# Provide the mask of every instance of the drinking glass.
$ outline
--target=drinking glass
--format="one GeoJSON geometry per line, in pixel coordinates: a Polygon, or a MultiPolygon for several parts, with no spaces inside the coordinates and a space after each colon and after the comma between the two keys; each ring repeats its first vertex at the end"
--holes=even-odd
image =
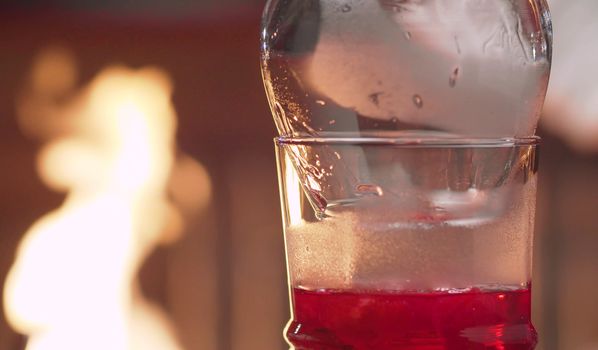
{"type": "Polygon", "coordinates": [[[337,349],[372,350],[421,349],[474,349],[529,350],[535,347],[537,335],[531,322],[531,258],[535,208],[538,137],[514,139],[417,138],[395,135],[383,137],[313,137],[277,138],[275,142],[281,197],[292,317],[285,331],[286,340],[296,350],[337,349]]]}

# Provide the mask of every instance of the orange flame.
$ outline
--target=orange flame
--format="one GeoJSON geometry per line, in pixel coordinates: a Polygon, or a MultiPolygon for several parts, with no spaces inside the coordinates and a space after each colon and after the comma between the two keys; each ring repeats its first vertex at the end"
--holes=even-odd
{"type": "MultiPolygon", "coordinates": [[[[34,66],[28,90],[18,107],[21,125],[26,133],[44,137],[47,141],[39,153],[38,167],[41,177],[51,188],[68,193],[61,207],[39,219],[24,236],[5,286],[4,302],[8,320],[15,329],[29,336],[28,350],[70,349],[137,349],[176,350],[180,348],[168,318],[141,295],[136,276],[142,263],[170,228],[171,234],[179,215],[167,198],[167,185],[174,165],[176,117],[171,101],[172,84],[167,74],[158,68],[135,70],[114,66],[104,70],[82,91],[73,91],[76,78],[75,60],[68,51],[53,49],[41,54],[34,66]],[[55,101],[67,100],[61,104],[55,101]]],[[[209,193],[209,181],[204,181],[203,193],[209,193]]]]}

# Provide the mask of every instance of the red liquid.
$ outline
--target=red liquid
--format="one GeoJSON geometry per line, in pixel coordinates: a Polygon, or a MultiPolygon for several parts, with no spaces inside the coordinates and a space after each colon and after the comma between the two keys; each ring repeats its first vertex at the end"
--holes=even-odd
{"type": "Polygon", "coordinates": [[[454,350],[478,349],[517,350],[533,350],[537,341],[537,335],[530,321],[531,294],[529,289],[501,291],[484,291],[476,289],[465,292],[396,293],[380,291],[337,291],[333,290],[311,291],[295,288],[293,292],[294,306],[294,318],[287,327],[287,340],[298,350],[388,350],[392,349],[431,350],[449,349],[454,350]]]}

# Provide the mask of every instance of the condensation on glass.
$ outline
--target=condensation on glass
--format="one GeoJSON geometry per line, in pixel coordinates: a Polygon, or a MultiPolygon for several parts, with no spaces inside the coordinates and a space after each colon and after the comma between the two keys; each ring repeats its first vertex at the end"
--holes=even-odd
{"type": "Polygon", "coordinates": [[[405,131],[463,136],[490,137],[526,137],[534,134],[547,87],[551,55],[551,25],[545,0],[269,0],[266,6],[262,27],[261,56],[262,71],[271,109],[280,135],[293,137],[349,133],[353,136],[389,134],[405,131]]]}

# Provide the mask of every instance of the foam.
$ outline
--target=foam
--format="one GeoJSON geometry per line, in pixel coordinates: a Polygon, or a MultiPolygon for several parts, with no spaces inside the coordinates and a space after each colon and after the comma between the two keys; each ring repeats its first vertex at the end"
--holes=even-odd
{"type": "MultiPolygon", "coordinates": [[[[286,235],[289,264],[292,285],[313,288],[364,288],[406,290],[436,290],[440,288],[465,288],[473,286],[493,284],[506,285],[523,285],[529,282],[531,275],[531,244],[535,206],[535,176],[527,184],[508,192],[509,197],[501,197],[505,204],[504,211],[498,211],[494,217],[476,221],[476,216],[481,212],[471,211],[466,226],[441,220],[408,220],[402,211],[384,201],[374,205],[370,201],[365,208],[353,205],[336,212],[333,216],[314,222],[304,222],[287,228],[286,235]]],[[[489,201],[496,201],[497,197],[489,194],[489,201]]]]}

